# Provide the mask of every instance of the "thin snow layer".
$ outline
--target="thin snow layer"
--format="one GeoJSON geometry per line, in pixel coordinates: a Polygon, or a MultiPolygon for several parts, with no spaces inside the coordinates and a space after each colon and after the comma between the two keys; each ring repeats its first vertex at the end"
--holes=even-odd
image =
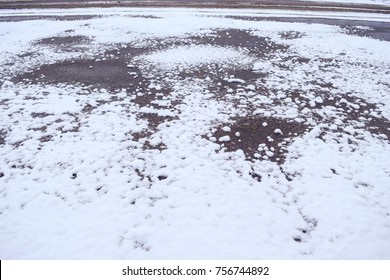
{"type": "Polygon", "coordinates": [[[253,59],[242,51],[233,49],[233,48],[200,45],[194,45],[192,46],[184,46],[176,47],[162,51],[158,51],[144,56],[140,56],[138,60],[141,61],[146,62],[159,70],[186,69],[200,67],[215,63],[231,65],[243,66],[247,65],[253,61],[253,59]]]}
{"type": "MultiPolygon", "coordinates": [[[[33,20],[0,23],[0,108],[0,259],[390,259],[390,136],[389,42],[369,36],[375,27],[355,27],[355,34],[338,25],[270,22],[247,18],[235,11],[153,10],[94,10],[105,17],[68,20],[33,20]]],[[[64,9],[63,15],[75,13],[64,9]]],[[[40,11],[50,16],[51,11],[40,11]]]]}

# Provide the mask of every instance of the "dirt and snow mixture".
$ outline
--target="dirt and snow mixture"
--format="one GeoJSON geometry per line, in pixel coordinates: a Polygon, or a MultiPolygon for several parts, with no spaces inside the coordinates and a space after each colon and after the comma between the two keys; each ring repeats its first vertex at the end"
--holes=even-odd
{"type": "Polygon", "coordinates": [[[380,5],[389,6],[390,4],[390,0],[304,0],[306,1],[321,2],[332,3],[336,3],[353,4],[363,4],[380,5]]]}
{"type": "Polygon", "coordinates": [[[390,24],[386,16],[299,14],[291,14],[283,21],[271,19],[282,14],[270,11],[265,14],[249,11],[169,9],[92,9],[29,11],[23,17],[15,11],[0,11],[0,38],[0,259],[390,259],[390,24]],[[310,24],[293,20],[302,16],[311,17],[310,24]],[[324,25],[319,17],[338,17],[324,25]],[[347,19],[360,17],[362,22],[347,19]]]}

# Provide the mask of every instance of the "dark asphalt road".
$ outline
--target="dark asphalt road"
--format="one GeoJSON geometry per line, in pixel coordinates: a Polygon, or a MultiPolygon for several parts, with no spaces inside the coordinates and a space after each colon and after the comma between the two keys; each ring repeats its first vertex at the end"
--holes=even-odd
{"type": "Polygon", "coordinates": [[[374,12],[386,13],[390,14],[390,7],[379,5],[351,4],[343,3],[327,3],[304,1],[296,1],[282,0],[278,1],[272,0],[245,0],[241,1],[235,0],[196,0],[192,1],[180,0],[100,0],[87,1],[66,0],[16,0],[12,1],[0,1],[0,9],[11,8],[59,8],[82,7],[184,7],[217,8],[251,8],[274,9],[305,10],[317,10],[321,11],[325,10],[336,11],[374,12]]]}

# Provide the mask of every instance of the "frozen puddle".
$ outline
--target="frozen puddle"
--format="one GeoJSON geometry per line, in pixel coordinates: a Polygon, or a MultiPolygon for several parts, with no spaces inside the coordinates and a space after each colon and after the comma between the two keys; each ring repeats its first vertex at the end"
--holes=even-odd
{"type": "Polygon", "coordinates": [[[1,78],[0,99],[0,254],[1,259],[303,259],[388,259],[390,255],[390,189],[390,113],[388,36],[389,24],[377,21],[354,21],[347,19],[311,19],[309,24],[303,19],[276,18],[271,23],[270,16],[226,11],[222,14],[211,10],[207,13],[190,10],[157,10],[145,11],[118,9],[114,10],[88,10],[89,17],[75,15],[65,9],[59,21],[56,14],[41,16],[31,11],[27,22],[15,14],[15,21],[4,11],[6,21],[0,22],[0,74],[1,78]]]}

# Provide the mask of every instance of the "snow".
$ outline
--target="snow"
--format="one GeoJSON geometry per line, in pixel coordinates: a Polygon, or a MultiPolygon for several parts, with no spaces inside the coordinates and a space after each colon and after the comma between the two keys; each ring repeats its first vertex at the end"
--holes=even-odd
{"type": "MultiPolygon", "coordinates": [[[[214,63],[223,63],[228,65],[230,64],[247,65],[252,61],[251,57],[241,51],[230,48],[226,48],[211,46],[202,46],[195,45],[191,46],[187,46],[175,47],[164,51],[160,51],[142,56],[137,59],[138,62],[147,62],[153,66],[153,69],[158,69],[158,71],[165,70],[172,70],[177,68],[181,69],[185,69],[197,67],[200,67],[214,63]]],[[[242,80],[236,79],[230,79],[234,82],[242,82],[242,80]]]]}
{"type": "Polygon", "coordinates": [[[237,78],[231,78],[227,80],[229,81],[227,82],[232,83],[245,83],[245,80],[237,78]]]}
{"type": "MultiPolygon", "coordinates": [[[[386,15],[242,10],[151,9],[74,9],[58,10],[1,11],[0,16],[21,15],[104,15],[100,17],[65,21],[45,19],[0,23],[0,120],[0,259],[390,259],[390,233],[390,143],[387,137],[390,118],[389,75],[390,58],[388,41],[350,34],[336,25],[243,20],[240,16],[296,17],[362,19],[372,22],[390,22],[386,15]],[[35,80],[29,76],[48,66],[55,67],[65,61],[86,61],[85,83],[73,82],[64,69],[57,82],[50,81],[50,69],[35,80]],[[128,78],[119,86],[87,82],[91,75],[101,67],[96,62],[117,61],[128,78]],[[262,55],[250,50],[251,45],[228,43],[218,45],[216,31],[234,30],[244,38],[264,38],[269,51],[262,55]],[[70,35],[90,39],[65,46],[39,44],[41,39],[70,35]],[[247,124],[257,118],[259,130],[253,129],[247,124]],[[291,129],[301,124],[305,129],[291,129]]],[[[107,63],[107,73],[114,71],[107,63]]]]}
{"type": "Polygon", "coordinates": [[[268,156],[269,158],[274,156],[274,153],[271,151],[266,151],[267,158],[268,156]]]}
{"type": "Polygon", "coordinates": [[[280,134],[278,135],[283,134],[281,130],[281,129],[278,128],[274,130],[275,135],[276,134],[280,134]]]}
{"type": "Polygon", "coordinates": [[[227,134],[226,136],[220,137],[218,140],[221,142],[226,142],[230,141],[230,138],[227,134]]]}

